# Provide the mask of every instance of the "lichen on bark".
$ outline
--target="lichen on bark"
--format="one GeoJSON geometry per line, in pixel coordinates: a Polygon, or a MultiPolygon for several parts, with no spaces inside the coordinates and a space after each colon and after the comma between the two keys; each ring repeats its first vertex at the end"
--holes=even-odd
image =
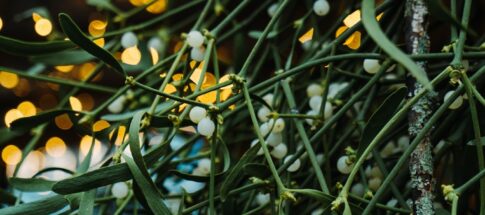
{"type": "MultiPolygon", "coordinates": [[[[412,186],[413,214],[420,215],[427,215],[434,214],[433,201],[434,182],[433,177],[433,167],[431,150],[432,146],[428,133],[426,136],[419,144],[410,156],[409,165],[412,186]]],[[[428,9],[425,0],[407,0],[405,13],[406,23],[406,47],[409,54],[420,54],[429,52],[430,42],[427,32],[428,24],[428,9]]],[[[409,127],[408,131],[411,137],[415,137],[421,130],[433,112],[436,105],[436,93],[430,92],[420,99],[412,108],[408,114],[409,127]]],[[[414,96],[424,87],[419,83],[408,73],[407,80],[407,85],[409,90],[408,95],[409,98],[414,96]]],[[[417,64],[425,71],[427,71],[427,62],[421,61],[417,64]]]]}

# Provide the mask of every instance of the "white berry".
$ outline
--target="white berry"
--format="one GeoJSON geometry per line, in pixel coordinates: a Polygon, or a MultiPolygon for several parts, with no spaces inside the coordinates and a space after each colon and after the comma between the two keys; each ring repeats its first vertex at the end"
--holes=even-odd
{"type": "Polygon", "coordinates": [[[273,17],[277,10],[279,5],[277,4],[279,3],[274,3],[268,7],[267,12],[270,17],[273,17]]]}
{"type": "Polygon", "coordinates": [[[375,192],[380,186],[382,182],[382,179],[380,178],[372,178],[368,181],[368,185],[369,189],[375,192]]]}
{"type": "Polygon", "coordinates": [[[393,141],[389,141],[391,142],[388,142],[380,152],[381,157],[383,158],[387,158],[391,156],[395,151],[396,147],[393,141]]]}
{"type": "Polygon", "coordinates": [[[277,133],[279,133],[283,131],[285,127],[285,123],[283,119],[279,118],[274,122],[274,123],[272,132],[277,133]]]}
{"type": "Polygon", "coordinates": [[[410,144],[410,140],[409,136],[405,135],[406,136],[401,136],[397,141],[398,147],[402,150],[406,150],[404,149],[408,148],[409,144],[410,144]]]}
{"type": "Polygon", "coordinates": [[[333,108],[331,103],[330,102],[326,102],[325,104],[324,115],[324,119],[329,119],[333,114],[333,108]]]}
{"type": "Polygon", "coordinates": [[[147,43],[147,47],[149,48],[153,48],[158,51],[163,51],[164,47],[165,48],[163,43],[161,39],[157,37],[152,37],[147,43]]]}
{"type": "Polygon", "coordinates": [[[322,95],[324,90],[320,85],[316,84],[310,84],[307,88],[306,90],[307,94],[308,97],[319,96],[321,96],[322,95]]]}
{"type": "Polygon", "coordinates": [[[258,205],[264,205],[268,203],[269,203],[270,199],[270,194],[268,193],[264,194],[262,193],[258,193],[255,198],[258,205]]]}
{"type": "Polygon", "coordinates": [[[364,195],[365,191],[365,189],[362,183],[357,183],[353,185],[351,189],[351,193],[359,197],[362,197],[364,195]]]}
{"type": "MultiPolygon", "coordinates": [[[[451,109],[457,109],[463,104],[463,100],[462,96],[458,96],[450,105],[448,108],[451,109]]],[[[444,99],[445,102],[450,99],[451,95],[456,91],[450,90],[452,91],[449,91],[445,94],[444,99]]]]}
{"type": "MultiPolygon", "coordinates": [[[[256,139],[251,142],[251,147],[252,147],[260,142],[258,141],[260,140],[256,139]]],[[[257,155],[263,155],[264,153],[263,148],[262,150],[262,146],[257,153],[257,155]]]]}
{"type": "Polygon", "coordinates": [[[282,143],[273,148],[272,152],[271,150],[271,155],[276,158],[278,159],[282,159],[285,155],[286,156],[288,150],[286,144],[282,143]]]}
{"type": "Polygon", "coordinates": [[[126,49],[127,48],[135,46],[138,44],[138,40],[136,35],[132,32],[127,32],[123,34],[121,38],[121,43],[122,47],[126,49]]]}
{"type": "MultiPolygon", "coordinates": [[[[314,110],[311,110],[307,112],[306,115],[311,116],[316,116],[320,113],[319,112],[314,110]]],[[[313,119],[309,118],[306,118],[305,120],[309,125],[313,125],[313,119]]]]}
{"type": "Polygon", "coordinates": [[[386,204],[386,206],[391,207],[396,207],[398,202],[397,199],[393,198],[389,200],[386,204]]]}
{"type": "Polygon", "coordinates": [[[338,171],[342,173],[343,174],[349,174],[351,171],[354,165],[353,163],[349,164],[349,157],[345,155],[340,157],[337,162],[337,167],[338,171]]]}
{"type": "Polygon", "coordinates": [[[330,9],[329,3],[325,0],[317,0],[316,2],[315,0],[313,7],[313,11],[314,11],[316,15],[320,16],[324,16],[328,14],[330,9]]]}
{"type": "Polygon", "coordinates": [[[274,147],[281,143],[282,143],[283,139],[283,137],[281,133],[271,133],[267,138],[266,143],[267,141],[267,144],[274,147]]]}
{"type": "Polygon", "coordinates": [[[204,60],[205,53],[205,49],[202,45],[201,47],[193,47],[191,50],[190,55],[191,59],[192,59],[199,62],[204,60]]]}
{"type": "Polygon", "coordinates": [[[261,98],[268,104],[268,105],[272,107],[273,106],[273,102],[274,96],[272,93],[268,93],[270,94],[267,94],[261,98]]]}
{"type": "Polygon", "coordinates": [[[327,97],[330,98],[335,98],[335,96],[349,85],[349,83],[347,82],[343,82],[341,83],[331,83],[329,86],[328,93],[327,97]]]}
{"type": "Polygon", "coordinates": [[[215,130],[215,124],[210,118],[206,117],[205,117],[198,123],[197,128],[198,132],[202,135],[208,137],[212,136],[215,130]]]}
{"type": "Polygon", "coordinates": [[[122,95],[115,99],[107,108],[109,112],[114,113],[119,113],[123,110],[125,102],[126,102],[126,97],[122,95]]]}
{"type": "Polygon", "coordinates": [[[206,109],[203,108],[198,106],[195,106],[190,110],[189,115],[190,120],[195,123],[199,123],[201,120],[207,116],[207,112],[206,109]]]}
{"type": "Polygon", "coordinates": [[[309,105],[311,109],[317,111],[317,112],[320,111],[321,105],[323,98],[320,96],[312,96],[309,101],[309,105]]]}
{"type": "Polygon", "coordinates": [[[363,63],[363,67],[366,72],[370,74],[374,74],[377,73],[381,66],[379,63],[379,61],[375,59],[365,59],[363,63]]]}
{"type": "MultiPolygon", "coordinates": [[[[291,172],[295,172],[300,168],[301,164],[301,163],[300,159],[296,159],[292,164],[288,166],[287,171],[291,172]]],[[[284,163],[290,162],[289,161],[293,156],[294,155],[289,155],[284,159],[284,163]]]]}
{"type": "Polygon", "coordinates": [[[267,136],[265,135],[269,134],[270,130],[270,128],[268,124],[269,123],[263,123],[262,125],[261,123],[259,130],[260,128],[260,134],[261,132],[262,136],[267,136]]]}
{"type": "Polygon", "coordinates": [[[119,183],[114,183],[111,189],[111,191],[112,195],[116,198],[123,198],[127,196],[128,194],[128,189],[129,191],[128,185],[124,182],[117,182],[119,183]]]}
{"type": "Polygon", "coordinates": [[[372,177],[379,178],[383,178],[383,174],[378,166],[374,166],[371,170],[370,175],[371,179],[372,177]]]}
{"type": "Polygon", "coordinates": [[[194,47],[198,47],[202,46],[202,45],[204,41],[204,37],[201,32],[197,31],[192,31],[187,34],[186,40],[189,46],[194,47]]]}
{"type": "Polygon", "coordinates": [[[258,118],[261,122],[265,122],[268,121],[268,116],[271,112],[271,110],[265,106],[263,106],[258,110],[257,114],[258,118]]]}

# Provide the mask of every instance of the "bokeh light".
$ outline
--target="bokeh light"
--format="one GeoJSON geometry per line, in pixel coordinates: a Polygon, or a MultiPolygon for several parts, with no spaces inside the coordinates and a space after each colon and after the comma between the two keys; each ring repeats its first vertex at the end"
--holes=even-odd
{"type": "Polygon", "coordinates": [[[50,156],[55,157],[61,157],[66,151],[66,145],[64,141],[61,138],[57,137],[52,137],[46,142],[45,149],[46,151],[50,156]]]}

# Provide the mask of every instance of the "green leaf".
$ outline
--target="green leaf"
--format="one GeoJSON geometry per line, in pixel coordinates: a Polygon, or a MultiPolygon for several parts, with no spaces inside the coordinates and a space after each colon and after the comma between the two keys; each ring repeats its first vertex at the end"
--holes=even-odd
{"type": "Polygon", "coordinates": [[[94,56],[90,54],[83,50],[67,50],[59,52],[58,52],[41,55],[34,56],[30,58],[31,61],[36,63],[40,63],[52,66],[63,65],[71,65],[80,64],[94,59],[94,56]]]}
{"type": "Polygon", "coordinates": [[[149,207],[154,214],[158,215],[171,214],[170,210],[166,206],[162,201],[162,197],[158,190],[151,179],[146,177],[141,171],[133,159],[123,154],[123,158],[124,158],[130,170],[133,175],[134,180],[140,188],[142,193],[143,193],[149,207]]]}
{"type": "MultiPolygon", "coordinates": [[[[104,167],[70,178],[65,179],[58,182],[53,185],[52,190],[57,193],[62,194],[67,194],[80,192],[89,190],[95,188],[104,186],[118,182],[126,181],[132,178],[130,171],[126,163],[121,163],[110,166],[104,167]]],[[[163,155],[165,148],[169,146],[169,144],[160,144],[159,147],[149,151],[144,157],[146,163],[151,165],[163,155]]]]}
{"type": "Polygon", "coordinates": [[[264,179],[270,176],[271,174],[270,170],[269,169],[266,165],[262,164],[254,163],[248,163],[250,164],[245,164],[243,168],[246,173],[251,176],[254,176],[261,179],[264,179]]]}
{"type": "Polygon", "coordinates": [[[226,199],[228,195],[230,190],[232,189],[242,173],[242,170],[245,164],[249,163],[255,156],[259,150],[261,145],[257,144],[256,145],[250,148],[243,154],[239,160],[231,169],[228,173],[221,185],[220,194],[222,201],[226,199]]]}
{"type": "Polygon", "coordinates": [[[79,214],[82,215],[93,215],[94,201],[96,193],[96,189],[92,189],[94,190],[91,190],[84,192],[81,198],[80,204],[79,207],[79,214]]]}
{"type": "Polygon", "coordinates": [[[11,207],[0,209],[0,214],[5,215],[16,215],[20,214],[25,215],[51,214],[60,210],[66,206],[68,202],[63,196],[57,195],[56,196],[45,198],[37,201],[21,204],[11,207]]]}
{"type": "Polygon", "coordinates": [[[77,46],[70,41],[62,40],[58,41],[42,42],[30,42],[18,40],[4,36],[0,36],[0,51],[10,54],[20,56],[31,56],[40,55],[62,51],[75,48],[77,46]]]}
{"type": "Polygon", "coordinates": [[[124,71],[118,61],[109,52],[102,48],[97,45],[93,42],[85,35],[68,15],[60,12],[59,16],[59,20],[61,27],[63,31],[73,43],[77,44],[81,48],[87,51],[87,52],[100,59],[104,62],[109,65],[122,74],[126,76],[124,71]]]}
{"type": "Polygon", "coordinates": [[[80,114],[82,113],[78,112],[68,109],[63,109],[59,110],[55,110],[43,112],[39,114],[34,116],[21,118],[16,120],[11,123],[11,125],[10,129],[13,131],[26,131],[39,125],[43,124],[52,120],[54,120],[54,118],[58,116],[66,113],[70,114],[74,114],[76,113],[80,114]]]}
{"type": "Polygon", "coordinates": [[[388,96],[375,112],[373,114],[370,118],[365,127],[362,133],[361,140],[357,152],[357,157],[361,157],[360,156],[375,137],[386,123],[390,120],[399,107],[402,101],[405,97],[407,93],[407,87],[401,87],[388,96]]]}
{"type": "Polygon", "coordinates": [[[22,191],[29,192],[37,192],[50,191],[55,181],[52,181],[40,178],[10,178],[9,181],[10,185],[15,188],[22,191]]]}
{"type": "Polygon", "coordinates": [[[6,143],[17,137],[21,136],[23,133],[24,132],[13,131],[8,128],[0,128],[0,147],[5,143],[6,143]]]}
{"type": "Polygon", "coordinates": [[[375,17],[375,4],[374,0],[363,0],[362,9],[362,22],[366,30],[369,35],[379,47],[383,49],[391,58],[399,63],[405,67],[416,79],[420,83],[425,87],[432,90],[432,86],[429,80],[425,71],[419,66],[407,55],[398,48],[393,42],[388,39],[380,27],[375,17]]]}

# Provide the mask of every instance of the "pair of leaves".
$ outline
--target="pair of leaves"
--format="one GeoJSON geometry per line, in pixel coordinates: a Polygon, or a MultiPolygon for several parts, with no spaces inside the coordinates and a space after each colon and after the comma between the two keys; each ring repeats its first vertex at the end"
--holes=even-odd
{"type": "Polygon", "coordinates": [[[67,113],[68,114],[80,114],[80,112],[78,112],[68,109],[59,109],[61,110],[57,110],[47,111],[42,113],[34,116],[21,118],[16,120],[11,123],[11,125],[10,129],[15,132],[16,131],[20,132],[21,131],[27,131],[33,128],[52,120],[56,117],[63,114],[67,113]]]}
{"type": "Polygon", "coordinates": [[[416,79],[420,83],[425,87],[432,90],[432,86],[424,70],[419,66],[407,55],[400,50],[393,42],[389,40],[380,27],[375,17],[375,0],[364,0],[362,6],[362,22],[366,30],[369,35],[383,51],[387,53],[391,58],[405,67],[416,79]]]}

